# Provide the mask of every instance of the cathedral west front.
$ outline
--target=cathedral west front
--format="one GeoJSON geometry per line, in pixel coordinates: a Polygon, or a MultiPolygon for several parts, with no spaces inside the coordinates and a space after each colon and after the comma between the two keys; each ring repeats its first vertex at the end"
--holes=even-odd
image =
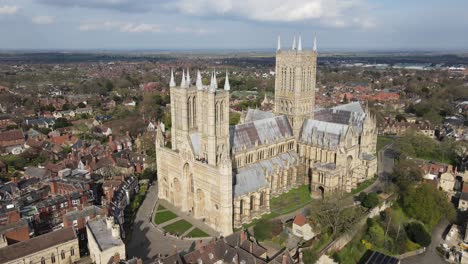
{"type": "Polygon", "coordinates": [[[164,199],[196,218],[200,219],[223,235],[230,235],[237,228],[270,212],[270,199],[305,184],[309,186],[312,196],[317,198],[339,192],[349,192],[361,182],[374,176],[377,171],[376,148],[377,135],[375,118],[367,108],[356,102],[331,108],[320,109],[315,107],[317,52],[315,40],[313,50],[303,50],[300,37],[297,46],[295,39],[291,49],[282,49],[279,40],[276,55],[275,94],[273,113],[250,108],[237,126],[229,126],[229,110],[230,88],[227,72],[224,87],[218,87],[215,74],[211,74],[211,82],[207,85],[203,84],[201,74],[197,72],[195,82],[191,79],[189,71],[183,73],[180,85],[176,85],[172,71],[170,84],[171,110],[171,143],[168,147],[159,128],[156,141],[159,199],[164,199]]]}

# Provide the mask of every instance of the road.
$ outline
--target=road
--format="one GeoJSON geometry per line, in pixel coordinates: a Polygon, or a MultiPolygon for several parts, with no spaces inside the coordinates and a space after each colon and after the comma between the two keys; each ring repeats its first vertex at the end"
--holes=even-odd
{"type": "Polygon", "coordinates": [[[132,235],[130,239],[127,243],[127,254],[129,258],[136,257],[141,258],[144,263],[153,263],[160,253],[162,256],[171,255],[177,251],[184,250],[195,247],[195,241],[182,240],[167,236],[166,236],[151,223],[151,218],[154,206],[157,200],[157,184],[153,184],[148,190],[146,197],[143,202],[138,211],[134,222],[132,235]]]}
{"type": "Polygon", "coordinates": [[[442,220],[434,229],[432,233],[432,243],[423,254],[405,259],[400,262],[403,264],[442,264],[447,263],[437,254],[436,247],[441,243],[443,239],[442,237],[449,223],[447,220],[442,220]]]}

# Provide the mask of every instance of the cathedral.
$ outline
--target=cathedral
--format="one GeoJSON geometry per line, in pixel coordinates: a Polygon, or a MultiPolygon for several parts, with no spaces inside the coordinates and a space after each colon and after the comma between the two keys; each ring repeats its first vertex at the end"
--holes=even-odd
{"type": "Polygon", "coordinates": [[[270,212],[270,199],[307,183],[313,197],[320,198],[331,194],[351,191],[359,183],[374,176],[377,172],[376,145],[377,136],[375,119],[367,108],[356,102],[325,109],[315,107],[317,51],[315,38],[312,50],[303,50],[300,36],[296,45],[295,38],[291,49],[282,49],[279,37],[276,58],[274,112],[249,109],[238,125],[229,126],[230,85],[227,72],[224,87],[218,87],[215,73],[211,73],[211,81],[209,85],[202,84],[202,75],[197,71],[196,81],[192,82],[189,70],[183,72],[181,83],[177,87],[172,71],[170,80],[171,116],[172,124],[170,145],[166,142],[160,128],[156,138],[158,181],[158,198],[166,200],[196,218],[200,219],[223,235],[230,235],[237,228],[270,212]]]}

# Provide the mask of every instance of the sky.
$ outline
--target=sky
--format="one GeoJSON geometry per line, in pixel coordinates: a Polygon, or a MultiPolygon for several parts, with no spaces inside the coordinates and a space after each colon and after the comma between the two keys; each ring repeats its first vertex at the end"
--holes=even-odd
{"type": "Polygon", "coordinates": [[[468,51],[468,0],[164,0],[0,0],[0,50],[272,50],[276,49],[277,37],[281,36],[282,48],[290,48],[293,37],[301,35],[303,48],[311,48],[316,33],[319,51],[468,51]]]}

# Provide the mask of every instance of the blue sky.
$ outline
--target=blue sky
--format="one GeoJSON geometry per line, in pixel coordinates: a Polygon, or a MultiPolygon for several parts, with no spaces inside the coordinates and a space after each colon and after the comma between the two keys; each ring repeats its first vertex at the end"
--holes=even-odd
{"type": "Polygon", "coordinates": [[[268,0],[101,0],[0,0],[0,49],[80,49],[85,50],[94,49],[119,50],[138,49],[152,50],[165,49],[173,50],[220,49],[275,49],[277,36],[281,35],[283,48],[290,46],[294,35],[302,34],[303,46],[310,49],[314,33],[317,32],[319,51],[364,51],[371,50],[394,51],[401,50],[468,51],[468,0],[462,0],[268,0]]]}

